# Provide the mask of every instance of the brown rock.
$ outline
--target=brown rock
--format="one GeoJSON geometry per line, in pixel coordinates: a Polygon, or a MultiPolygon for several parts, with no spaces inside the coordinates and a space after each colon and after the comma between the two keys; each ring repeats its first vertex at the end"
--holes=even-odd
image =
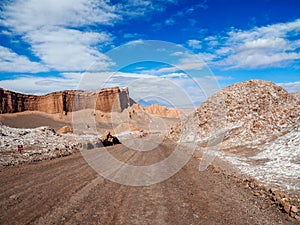
{"type": "Polygon", "coordinates": [[[282,205],[285,212],[289,214],[290,212],[291,207],[290,203],[287,202],[283,200],[282,202],[281,200],[281,205],[282,205]]]}
{"type": "Polygon", "coordinates": [[[0,89],[0,114],[7,113],[13,113],[27,111],[37,111],[44,112],[52,114],[57,113],[62,113],[67,114],[68,112],[77,111],[83,109],[91,109],[100,110],[104,112],[118,111],[118,112],[122,111],[126,108],[133,104],[135,102],[129,97],[128,88],[121,89],[117,87],[109,88],[102,89],[98,91],[93,91],[87,92],[74,90],[55,92],[42,96],[28,95],[0,89]]]}
{"type": "Polygon", "coordinates": [[[73,133],[73,128],[69,126],[64,126],[55,132],[57,133],[55,134],[60,134],[73,133]]]}
{"type": "Polygon", "coordinates": [[[110,131],[107,131],[103,134],[105,135],[102,135],[101,139],[103,146],[109,146],[117,144],[120,144],[120,142],[117,137],[112,135],[110,131]]]}
{"type": "Polygon", "coordinates": [[[298,212],[298,208],[297,207],[293,205],[291,208],[291,212],[297,213],[298,212]]]}
{"type": "Polygon", "coordinates": [[[255,193],[254,191],[254,196],[260,196],[261,194],[261,193],[256,191],[255,193]]]}
{"type": "Polygon", "coordinates": [[[8,198],[11,200],[17,200],[18,198],[18,196],[14,194],[15,195],[12,195],[8,198]]]}

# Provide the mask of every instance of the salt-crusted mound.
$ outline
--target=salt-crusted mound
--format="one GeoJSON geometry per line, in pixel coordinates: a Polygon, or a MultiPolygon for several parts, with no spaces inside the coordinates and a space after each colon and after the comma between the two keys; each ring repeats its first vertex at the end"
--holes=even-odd
{"type": "Polygon", "coordinates": [[[65,156],[69,155],[78,150],[80,142],[83,137],[79,136],[71,136],[69,135],[65,136],[57,135],[54,130],[48,127],[41,127],[33,129],[25,129],[11,128],[0,124],[0,165],[4,165],[8,166],[17,165],[28,161],[33,162],[65,156]],[[23,145],[23,149],[20,153],[18,150],[18,145],[23,145]]]}
{"type": "MultiPolygon", "coordinates": [[[[216,135],[220,137],[218,141],[223,140],[222,147],[224,148],[238,146],[257,144],[262,144],[269,140],[274,139],[283,134],[299,126],[300,116],[300,109],[299,102],[296,97],[291,95],[281,87],[270,82],[258,80],[251,80],[245,82],[237,83],[222,90],[212,96],[199,107],[189,119],[194,120],[194,126],[189,128],[192,132],[197,134],[197,141],[202,142],[206,141],[216,135]]],[[[178,133],[178,127],[173,129],[173,133],[178,133]]]]}

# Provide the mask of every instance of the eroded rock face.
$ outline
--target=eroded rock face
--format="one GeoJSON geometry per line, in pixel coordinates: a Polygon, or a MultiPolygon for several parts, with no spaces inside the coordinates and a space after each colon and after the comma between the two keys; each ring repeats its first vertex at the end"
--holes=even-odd
{"type": "Polygon", "coordinates": [[[158,104],[154,104],[152,105],[144,108],[145,111],[153,115],[156,115],[164,117],[175,118],[179,118],[180,116],[180,111],[174,108],[168,108],[164,106],[156,105],[158,104]]]}
{"type": "Polygon", "coordinates": [[[54,92],[43,96],[28,95],[14,92],[2,89],[0,89],[0,114],[7,113],[13,113],[27,111],[38,111],[52,114],[59,113],[63,113],[67,114],[68,112],[77,111],[83,109],[91,109],[100,110],[104,112],[109,112],[113,111],[120,112],[126,108],[133,104],[134,101],[129,97],[128,88],[121,89],[117,87],[102,89],[98,91],[89,91],[91,92],[69,90],[67,91],[54,92]]]}

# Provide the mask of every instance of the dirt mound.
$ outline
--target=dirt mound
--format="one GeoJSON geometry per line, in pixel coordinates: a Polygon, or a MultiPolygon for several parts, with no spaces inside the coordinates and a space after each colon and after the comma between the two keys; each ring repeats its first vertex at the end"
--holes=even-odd
{"type": "MultiPolygon", "coordinates": [[[[197,142],[204,142],[208,140],[213,136],[222,136],[222,147],[227,148],[237,146],[262,144],[269,140],[275,139],[298,126],[300,119],[300,108],[299,103],[296,97],[291,95],[281,87],[270,82],[258,80],[252,80],[244,82],[240,82],[225,88],[212,96],[199,107],[195,111],[188,119],[193,121],[193,127],[190,127],[190,132],[197,134],[197,142]]],[[[170,132],[177,133],[182,132],[177,126],[170,132]]],[[[185,124],[184,122],[179,127],[185,124]]]]}

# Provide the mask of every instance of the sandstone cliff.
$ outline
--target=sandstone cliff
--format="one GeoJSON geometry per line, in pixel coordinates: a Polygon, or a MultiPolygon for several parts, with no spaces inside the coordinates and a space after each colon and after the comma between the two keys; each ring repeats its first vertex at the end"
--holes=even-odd
{"type": "Polygon", "coordinates": [[[41,96],[29,95],[14,92],[2,89],[0,89],[0,114],[9,113],[13,113],[27,111],[38,111],[47,113],[51,114],[58,113],[62,113],[67,114],[68,112],[77,111],[83,109],[91,109],[100,110],[104,112],[108,112],[113,111],[120,112],[131,105],[135,102],[129,97],[128,88],[121,89],[117,87],[112,88],[108,88],[102,89],[98,91],[85,91],[71,90],[56,92],[41,96]]]}

